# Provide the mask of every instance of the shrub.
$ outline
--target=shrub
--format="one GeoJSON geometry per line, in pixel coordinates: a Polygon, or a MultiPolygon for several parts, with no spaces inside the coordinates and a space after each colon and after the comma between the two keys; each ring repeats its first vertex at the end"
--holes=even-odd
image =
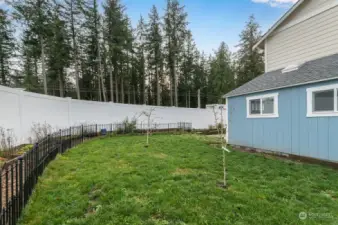
{"type": "Polygon", "coordinates": [[[136,130],[137,120],[134,116],[130,121],[128,117],[126,117],[126,119],[122,121],[122,123],[116,125],[117,127],[117,132],[118,134],[123,133],[132,133],[136,130]]]}
{"type": "Polygon", "coordinates": [[[9,156],[12,151],[14,151],[14,149],[16,142],[16,137],[14,134],[14,133],[13,129],[6,129],[2,127],[0,127],[0,147],[1,155],[4,156],[9,156]]]}
{"type": "Polygon", "coordinates": [[[44,123],[33,123],[33,125],[31,129],[32,135],[33,133],[33,138],[30,139],[30,142],[33,143],[37,142],[41,140],[47,136],[47,135],[52,133],[52,126],[46,123],[46,122],[44,123]]]}

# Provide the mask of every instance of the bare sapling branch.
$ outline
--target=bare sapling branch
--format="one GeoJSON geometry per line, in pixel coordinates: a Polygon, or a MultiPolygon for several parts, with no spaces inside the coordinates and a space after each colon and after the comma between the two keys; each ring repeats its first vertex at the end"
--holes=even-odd
{"type": "Polygon", "coordinates": [[[143,110],[145,111],[141,112],[141,117],[143,114],[146,118],[147,122],[147,132],[146,147],[150,146],[149,145],[149,137],[151,132],[151,128],[153,120],[152,117],[155,114],[153,114],[155,110],[155,107],[154,109],[153,107],[148,110],[143,110]]]}

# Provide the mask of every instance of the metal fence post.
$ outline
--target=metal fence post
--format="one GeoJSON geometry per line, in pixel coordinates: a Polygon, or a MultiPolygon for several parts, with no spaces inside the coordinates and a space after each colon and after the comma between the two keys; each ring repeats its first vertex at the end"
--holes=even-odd
{"type": "Polygon", "coordinates": [[[15,209],[14,192],[14,167],[13,169],[14,164],[12,164],[11,167],[11,207],[10,205],[11,209],[11,219],[10,224],[14,224],[15,222],[15,209]]]}
{"type": "Polygon", "coordinates": [[[62,152],[63,143],[62,142],[62,131],[60,128],[59,133],[60,137],[59,138],[60,143],[59,150],[60,155],[62,152]]]}
{"type": "Polygon", "coordinates": [[[83,123],[81,127],[82,143],[84,142],[84,134],[83,123]]]}
{"type": "Polygon", "coordinates": [[[50,142],[49,144],[50,140],[50,136],[48,133],[47,138],[47,147],[46,151],[47,149],[47,154],[49,154],[50,146],[50,142]]]}
{"type": "Polygon", "coordinates": [[[98,136],[98,124],[96,124],[95,135],[96,136],[98,136]]]}
{"type": "Polygon", "coordinates": [[[38,174],[39,158],[39,145],[40,144],[36,143],[35,154],[35,182],[37,182],[38,178],[38,174]]]}
{"type": "Polygon", "coordinates": [[[24,206],[23,191],[23,159],[21,156],[19,159],[20,164],[19,171],[19,212],[21,212],[24,206]]]}
{"type": "Polygon", "coordinates": [[[69,148],[73,147],[72,146],[72,127],[70,127],[69,132],[69,136],[70,144],[69,148]]]}

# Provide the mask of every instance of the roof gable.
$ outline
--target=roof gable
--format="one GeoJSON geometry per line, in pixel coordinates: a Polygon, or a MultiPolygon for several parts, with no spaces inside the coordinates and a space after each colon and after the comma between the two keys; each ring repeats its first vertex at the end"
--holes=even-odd
{"type": "Polygon", "coordinates": [[[298,2],[293,5],[276,23],[268,30],[254,47],[255,48],[259,47],[260,46],[265,42],[263,41],[278,28],[293,12],[305,2],[308,0],[298,0],[298,2]]]}

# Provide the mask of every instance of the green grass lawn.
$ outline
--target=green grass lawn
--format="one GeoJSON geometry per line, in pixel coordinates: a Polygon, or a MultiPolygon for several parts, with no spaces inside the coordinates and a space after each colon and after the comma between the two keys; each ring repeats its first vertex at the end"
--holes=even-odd
{"type": "Polygon", "coordinates": [[[338,220],[338,172],[327,167],[290,162],[242,152],[232,152],[227,155],[228,181],[229,185],[228,189],[219,188],[217,184],[222,178],[222,151],[210,146],[202,139],[191,135],[177,136],[158,135],[151,137],[150,148],[144,148],[145,137],[141,136],[118,137],[99,139],[80,145],[59,157],[50,164],[41,178],[33,195],[24,211],[20,224],[45,225],[81,224],[86,225],[127,224],[245,224],[251,225],[276,224],[332,224],[338,220]],[[300,220],[298,214],[303,211],[311,214],[306,220],[300,220]]]}

